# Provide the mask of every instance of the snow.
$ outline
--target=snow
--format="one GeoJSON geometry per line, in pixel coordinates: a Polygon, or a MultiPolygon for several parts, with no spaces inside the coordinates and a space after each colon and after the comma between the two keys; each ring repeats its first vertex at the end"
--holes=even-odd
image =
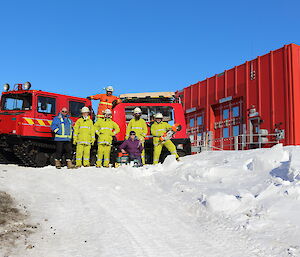
{"type": "MultiPolygon", "coordinates": [[[[93,167],[70,170],[65,169],[57,170],[53,167],[37,168],[28,168],[11,165],[0,165],[0,191],[4,191],[12,196],[19,206],[24,206],[29,214],[26,223],[38,226],[29,236],[16,239],[13,247],[0,247],[0,256],[28,257],[96,257],[100,256],[115,257],[121,256],[162,257],[192,257],[196,256],[213,257],[219,256],[226,257],[271,256],[269,257],[300,256],[300,147],[294,146],[284,147],[280,144],[268,149],[260,149],[245,151],[222,151],[204,152],[196,155],[183,157],[179,163],[170,155],[163,164],[149,165],[139,168],[124,166],[117,168],[102,168],[98,169],[93,167]]],[[[0,224],[0,235],[6,232],[0,224]]]]}

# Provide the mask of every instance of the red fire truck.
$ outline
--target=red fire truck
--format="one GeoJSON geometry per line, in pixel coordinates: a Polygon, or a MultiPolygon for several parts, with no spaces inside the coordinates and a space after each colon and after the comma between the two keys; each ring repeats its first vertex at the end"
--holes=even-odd
{"type": "Polygon", "coordinates": [[[15,84],[13,90],[9,90],[9,86],[7,83],[4,87],[5,92],[2,93],[0,108],[0,163],[18,163],[26,166],[41,167],[47,165],[53,158],[53,154],[55,150],[55,146],[52,133],[50,127],[52,120],[64,106],[69,108],[71,119],[75,122],[81,115],[80,110],[83,106],[87,106],[92,110],[90,100],[83,98],[76,97],[47,92],[39,90],[30,90],[31,84],[27,82],[24,84],[15,84]]]}
{"type": "MultiPolygon", "coordinates": [[[[129,122],[133,117],[133,110],[137,107],[141,108],[142,112],[141,118],[145,120],[148,126],[148,135],[145,142],[145,149],[146,163],[152,163],[153,157],[153,146],[152,137],[150,134],[150,127],[154,120],[153,115],[159,112],[163,114],[165,121],[172,125],[178,122],[183,128],[175,134],[172,140],[176,147],[179,156],[183,156],[191,154],[191,147],[190,140],[186,133],[186,123],[182,105],[176,100],[174,92],[156,92],[154,93],[142,93],[124,94],[120,95],[122,102],[113,109],[113,120],[120,126],[120,133],[115,136],[117,140],[116,145],[119,145],[125,139],[126,127],[129,122]]],[[[160,161],[162,162],[168,154],[165,148],[161,155],[160,161]]]]}

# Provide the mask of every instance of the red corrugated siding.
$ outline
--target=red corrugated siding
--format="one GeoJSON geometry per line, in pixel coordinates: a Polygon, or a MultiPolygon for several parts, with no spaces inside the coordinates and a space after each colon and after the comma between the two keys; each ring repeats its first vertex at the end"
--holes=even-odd
{"type": "Polygon", "coordinates": [[[260,117],[263,121],[260,128],[268,129],[269,133],[273,133],[276,125],[281,124],[281,128],[285,130],[286,136],[282,142],[287,145],[290,144],[300,144],[300,50],[300,46],[294,44],[290,44],[250,61],[207,79],[192,85],[184,89],[184,110],[188,111],[196,107],[195,115],[198,112],[204,112],[204,128],[208,131],[214,131],[215,115],[213,111],[213,105],[218,104],[220,99],[228,97],[232,97],[233,101],[238,98],[242,99],[243,105],[242,109],[243,113],[243,123],[246,124],[247,130],[249,124],[248,109],[254,106],[260,117]],[[251,78],[251,72],[255,72],[255,79],[251,78]]]}

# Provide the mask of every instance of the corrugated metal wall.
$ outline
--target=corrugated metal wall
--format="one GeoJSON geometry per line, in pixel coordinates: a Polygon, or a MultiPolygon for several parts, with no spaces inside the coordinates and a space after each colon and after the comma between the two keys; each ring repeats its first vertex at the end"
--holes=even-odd
{"type": "MultiPolygon", "coordinates": [[[[249,108],[255,110],[259,121],[259,129],[267,129],[269,133],[274,133],[276,128],[285,129],[285,139],[280,141],[286,145],[300,144],[300,110],[299,106],[300,98],[300,46],[294,44],[290,44],[264,55],[216,75],[212,77],[196,83],[185,88],[181,91],[177,92],[177,96],[182,98],[188,126],[188,134],[192,130],[197,132],[197,122],[195,122],[193,128],[189,126],[191,117],[203,116],[203,122],[201,130],[206,131],[211,131],[214,135],[217,131],[215,122],[220,119],[221,112],[216,116],[216,108],[226,109],[228,104],[232,103],[232,107],[238,101],[242,103],[241,107],[241,124],[240,133],[248,133],[251,128],[249,126],[254,115],[249,114],[249,108]],[[217,107],[220,105],[224,107],[217,107]]],[[[223,126],[226,127],[231,131],[230,123],[225,120],[223,126]]],[[[230,137],[234,132],[230,132],[230,137]]]]}

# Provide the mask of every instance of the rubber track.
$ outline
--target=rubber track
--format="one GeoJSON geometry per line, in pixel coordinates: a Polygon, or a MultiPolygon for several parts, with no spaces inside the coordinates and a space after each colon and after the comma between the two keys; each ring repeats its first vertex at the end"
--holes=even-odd
{"type": "Polygon", "coordinates": [[[37,153],[40,152],[40,149],[55,149],[55,145],[51,145],[44,143],[35,142],[29,141],[25,141],[27,142],[20,144],[22,145],[15,145],[13,148],[15,156],[19,159],[22,165],[32,167],[41,167],[35,162],[34,158],[34,154],[30,154],[30,150],[35,149],[37,153]]]}

